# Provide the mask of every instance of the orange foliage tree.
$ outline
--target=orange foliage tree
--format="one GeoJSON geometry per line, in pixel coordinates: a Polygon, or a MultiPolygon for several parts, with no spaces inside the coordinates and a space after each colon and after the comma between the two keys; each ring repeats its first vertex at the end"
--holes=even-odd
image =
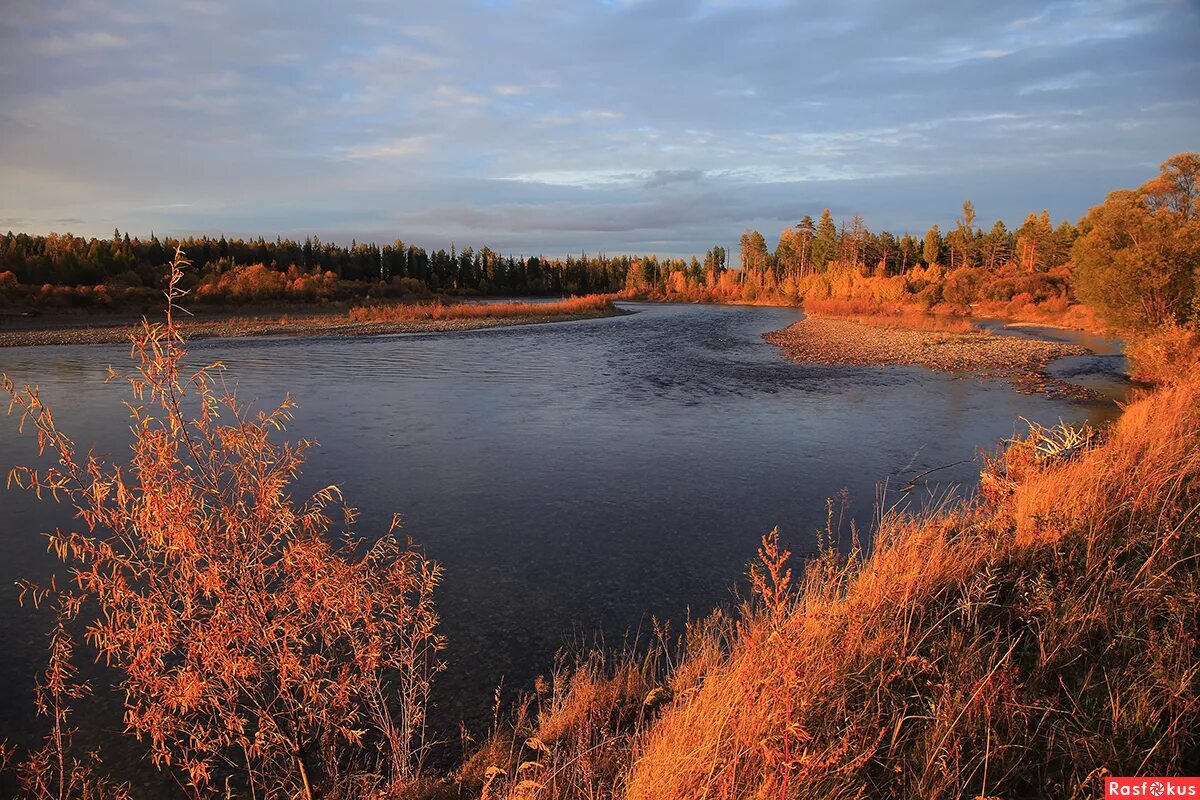
{"type": "MultiPolygon", "coordinates": [[[[331,485],[298,505],[288,492],[310,442],[276,443],[271,436],[290,419],[291,399],[269,413],[253,412],[226,387],[219,362],[185,374],[185,346],[173,318],[186,261],[178,250],[171,268],[165,325],[145,323],[133,341],[134,372],[124,376],[110,369],[109,379],[128,382],[133,458],[126,468],[106,464],[90,453],[84,456],[59,428],[35,387],[17,388],[6,375],[2,381],[23,424],[35,428],[40,449],[57,459],[46,469],[16,468],[9,478],[22,487],[67,498],[77,511],[79,530],[49,534],[50,548],[70,567],[76,589],[91,606],[85,638],[120,672],[127,730],[148,744],[154,764],[177,775],[194,798],[217,796],[231,780],[256,798],[392,796],[416,777],[425,754],[426,707],[441,648],[432,596],[440,568],[396,537],[396,526],[374,541],[331,531],[340,493],[331,485]]],[[[345,510],[347,528],[355,513],[345,510]]]]}

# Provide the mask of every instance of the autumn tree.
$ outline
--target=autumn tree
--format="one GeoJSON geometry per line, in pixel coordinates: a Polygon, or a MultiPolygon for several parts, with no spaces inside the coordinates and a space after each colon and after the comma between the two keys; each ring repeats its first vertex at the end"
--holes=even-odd
{"type": "Polygon", "coordinates": [[[770,255],[764,236],[757,230],[747,229],[743,234],[740,241],[741,266],[744,280],[753,285],[762,285],[764,275],[768,265],[770,255]]]}
{"type": "Polygon", "coordinates": [[[802,275],[809,273],[813,242],[816,235],[816,226],[811,216],[806,214],[795,227],[800,241],[801,256],[800,261],[800,270],[802,275]]]}
{"type": "Polygon", "coordinates": [[[1051,226],[1048,211],[1044,210],[1040,216],[1030,213],[1016,233],[1017,260],[1023,271],[1032,272],[1042,267],[1049,268],[1048,256],[1053,247],[1053,230],[1051,226]]]}
{"type": "Polygon", "coordinates": [[[989,269],[994,269],[998,266],[1006,264],[1011,254],[1010,235],[1003,221],[997,219],[990,231],[982,237],[981,244],[982,249],[981,256],[989,269]]]}
{"type": "Polygon", "coordinates": [[[796,228],[788,227],[781,231],[775,252],[777,263],[783,276],[790,279],[798,277],[801,271],[801,261],[803,244],[796,228]]]}
{"type": "Polygon", "coordinates": [[[902,273],[907,272],[910,267],[916,265],[919,260],[919,249],[918,240],[909,233],[906,232],[901,238],[898,245],[900,262],[899,271],[902,273]]]}
{"type": "Polygon", "coordinates": [[[1180,218],[1195,220],[1198,211],[1197,205],[1200,194],[1200,153],[1192,152],[1185,152],[1173,156],[1161,165],[1159,176],[1141,187],[1147,205],[1154,210],[1167,210],[1175,212],[1180,218]]]}
{"type": "Polygon", "coordinates": [[[849,262],[854,268],[861,269],[866,266],[866,250],[869,234],[862,214],[857,213],[852,216],[849,228],[843,237],[844,247],[843,260],[849,262]]]}
{"type": "Polygon", "coordinates": [[[648,286],[647,270],[642,260],[635,260],[630,264],[626,274],[625,290],[634,294],[637,294],[646,290],[648,286]]]}
{"type": "Polygon", "coordinates": [[[1089,211],[1081,225],[1081,233],[1073,249],[1075,287],[1080,298],[1095,308],[1114,326],[1130,331],[1150,331],[1161,325],[1193,323],[1197,320],[1197,282],[1200,277],[1200,213],[1196,204],[1197,185],[1200,180],[1200,153],[1181,153],[1163,163],[1160,175],[1135,190],[1120,190],[1109,194],[1105,202],[1089,211]]]}
{"type": "Polygon", "coordinates": [[[714,287],[727,267],[727,254],[725,248],[715,244],[711,249],[706,252],[703,263],[703,267],[706,283],[710,288],[714,287]]]}
{"type": "Polygon", "coordinates": [[[867,235],[864,250],[864,260],[867,265],[874,265],[874,275],[881,278],[888,277],[898,247],[898,243],[894,235],[887,231],[883,231],[876,235],[867,235]]]}

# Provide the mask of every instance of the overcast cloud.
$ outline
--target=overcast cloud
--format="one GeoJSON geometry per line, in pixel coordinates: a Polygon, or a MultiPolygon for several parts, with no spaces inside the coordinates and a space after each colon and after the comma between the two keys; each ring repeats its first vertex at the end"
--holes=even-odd
{"type": "Polygon", "coordinates": [[[920,232],[930,223],[950,224],[964,198],[973,199],[985,227],[998,216],[1015,225],[1032,209],[1075,219],[1111,189],[1143,182],[1169,154],[1200,146],[1200,8],[1196,3],[1117,0],[928,3],[863,0],[797,3],[778,0],[444,0],[415,2],[6,0],[0,27],[0,229],[107,234],[115,226],[140,234],[318,235],[342,241],[402,239],[431,247],[486,243],[511,254],[631,251],[688,254],[735,241],[745,227],[759,227],[772,242],[781,228],[829,206],[837,217],[863,212],[871,229],[920,232]]]}

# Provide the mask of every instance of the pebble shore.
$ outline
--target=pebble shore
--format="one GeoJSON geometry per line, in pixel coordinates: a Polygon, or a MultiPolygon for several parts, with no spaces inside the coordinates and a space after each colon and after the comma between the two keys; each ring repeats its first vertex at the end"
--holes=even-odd
{"type": "Polygon", "coordinates": [[[845,318],[809,316],[785,329],[764,334],[764,339],[782,348],[791,360],[832,365],[866,365],[871,366],[916,365],[956,374],[1004,378],[1020,391],[1085,398],[1092,395],[1087,389],[1055,379],[1044,371],[1048,362],[1061,357],[1091,354],[1090,350],[1078,345],[998,335],[982,331],[955,333],[876,327],[845,318]]]}

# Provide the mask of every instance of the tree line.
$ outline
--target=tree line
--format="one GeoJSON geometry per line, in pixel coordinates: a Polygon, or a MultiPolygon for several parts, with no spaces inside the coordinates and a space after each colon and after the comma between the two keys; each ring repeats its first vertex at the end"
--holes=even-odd
{"type": "Polygon", "coordinates": [[[992,269],[1015,261],[1029,271],[1049,271],[1066,263],[1079,229],[1066,219],[1054,227],[1047,211],[1028,215],[1020,227],[1011,231],[1002,220],[997,220],[987,232],[975,226],[976,214],[972,201],[966,200],[954,228],[944,234],[936,223],[920,238],[908,233],[898,236],[886,230],[876,233],[868,229],[860,213],[836,225],[829,209],[825,209],[816,222],[806,214],[799,223],[782,231],[774,253],[768,250],[765,237],[757,230],[747,230],[741,237],[741,267],[749,280],[778,284],[789,278],[798,279],[806,275],[827,271],[831,265],[851,266],[867,274],[882,276],[902,274],[915,267],[941,265],[949,268],[985,266],[992,269]]]}
{"type": "Polygon", "coordinates": [[[65,234],[34,235],[10,232],[0,238],[0,273],[7,273],[6,286],[105,287],[116,290],[158,288],[176,247],[182,248],[194,266],[193,282],[216,285],[223,275],[256,266],[284,276],[319,276],[350,284],[393,286],[412,291],[509,295],[528,294],[582,294],[622,290],[635,257],[582,254],[561,259],[502,255],[488,246],[428,250],[399,240],[386,244],[352,242],[349,246],[322,241],[315,235],[300,241],[283,238],[273,240],[218,237],[139,238],[115,229],[112,238],[87,238],[65,234]]]}
{"type": "Polygon", "coordinates": [[[1117,191],[1078,222],[1052,221],[1048,212],[1030,213],[1015,230],[998,219],[985,231],[970,200],[964,202],[953,226],[944,231],[935,223],[921,236],[869,230],[861,214],[836,222],[829,208],[782,230],[773,251],[760,231],[746,229],[739,242],[736,263],[720,244],[689,258],[597,254],[556,258],[503,255],[487,246],[428,250],[398,239],[388,245],[354,242],[347,246],[319,240],[215,238],[136,238],[115,229],[111,238],[86,238],[65,234],[34,235],[10,232],[0,238],[0,305],[98,305],[156,297],[176,246],[182,248],[194,266],[186,280],[193,300],[204,302],[361,300],[422,294],[499,295],[621,293],[655,299],[698,300],[866,300],[917,304],[930,311],[946,305],[960,310],[980,302],[1010,304],[1001,313],[1050,304],[1058,312],[1083,297],[1119,326],[1138,320],[1187,322],[1194,311],[1198,241],[1195,194],[1200,183],[1200,153],[1181,153],[1164,162],[1160,175],[1137,189],[1117,191]],[[1124,302],[1127,312],[1112,310],[1124,302]]]}
{"type": "MultiPolygon", "coordinates": [[[[118,290],[157,287],[176,247],[183,247],[201,280],[216,284],[224,273],[259,265],[282,275],[325,276],[352,283],[401,285],[433,292],[496,294],[579,294],[653,288],[667,292],[672,286],[714,284],[730,266],[728,251],[719,245],[691,259],[599,254],[555,258],[502,255],[487,246],[428,250],[398,239],[390,244],[352,242],[348,247],[309,236],[302,241],[213,237],[139,238],[115,229],[111,238],[87,238],[66,234],[33,235],[9,232],[0,239],[0,273],[8,273],[7,286],[107,287],[118,290]]],[[[1064,263],[1079,230],[1066,220],[1053,228],[1048,213],[1030,214],[1020,228],[1011,232],[1000,219],[987,232],[974,228],[975,210],[968,200],[956,227],[944,235],[934,224],[922,238],[868,230],[860,214],[837,225],[826,208],[815,223],[810,215],[783,231],[773,252],[760,232],[747,230],[741,237],[738,282],[773,288],[792,278],[826,271],[833,265],[853,265],[867,274],[899,275],[916,266],[997,266],[1015,259],[1029,270],[1047,271],[1064,263]]]]}

